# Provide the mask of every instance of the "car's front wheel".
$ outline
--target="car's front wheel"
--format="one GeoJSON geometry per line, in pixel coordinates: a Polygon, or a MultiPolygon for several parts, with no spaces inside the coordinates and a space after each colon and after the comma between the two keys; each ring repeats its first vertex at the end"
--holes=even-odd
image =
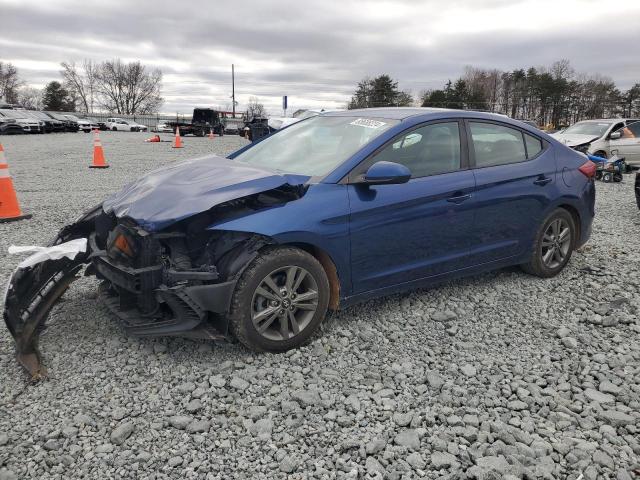
{"type": "Polygon", "coordinates": [[[569,261],[576,243],[576,228],[574,220],[570,213],[562,208],[558,208],[547,217],[537,232],[533,247],[531,259],[527,264],[521,265],[524,271],[533,275],[545,278],[553,277],[561,271],[569,261]]]}
{"type": "Polygon", "coordinates": [[[267,248],[259,254],[243,273],[238,282],[233,296],[229,318],[231,330],[241,343],[254,351],[282,352],[301,345],[310,338],[325,317],[329,299],[329,283],[324,269],[313,256],[302,250],[291,247],[267,248]]]}

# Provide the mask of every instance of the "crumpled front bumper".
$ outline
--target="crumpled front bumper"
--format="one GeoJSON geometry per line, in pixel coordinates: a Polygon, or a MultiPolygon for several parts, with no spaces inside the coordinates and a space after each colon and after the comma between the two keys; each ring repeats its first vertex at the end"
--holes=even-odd
{"type": "Polygon", "coordinates": [[[95,239],[95,219],[102,214],[102,207],[97,207],[73,223],[63,228],[49,246],[56,245],[80,238],[88,238],[87,251],[70,258],[41,261],[31,266],[16,269],[10,278],[4,299],[4,320],[15,341],[18,361],[35,380],[46,376],[38,346],[39,338],[51,309],[86,266],[85,275],[95,275],[103,281],[100,287],[100,293],[108,309],[119,318],[128,332],[134,335],[171,335],[212,339],[223,338],[228,335],[226,316],[237,280],[218,281],[216,271],[196,271],[174,270],[164,265],[154,265],[142,268],[131,268],[116,264],[97,245],[95,239]],[[162,315],[142,313],[137,302],[140,298],[153,301],[162,306],[162,315]]]}

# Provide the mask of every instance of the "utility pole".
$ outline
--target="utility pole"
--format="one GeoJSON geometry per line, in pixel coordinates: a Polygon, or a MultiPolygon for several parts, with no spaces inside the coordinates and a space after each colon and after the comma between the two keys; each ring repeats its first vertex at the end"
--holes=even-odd
{"type": "Polygon", "coordinates": [[[234,64],[232,64],[232,104],[233,118],[235,118],[236,111],[235,92],[235,79],[234,68],[234,64]]]}

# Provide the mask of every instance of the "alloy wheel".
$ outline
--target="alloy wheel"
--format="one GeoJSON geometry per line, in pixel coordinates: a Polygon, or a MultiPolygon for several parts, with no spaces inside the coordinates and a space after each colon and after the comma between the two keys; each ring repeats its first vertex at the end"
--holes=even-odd
{"type": "Polygon", "coordinates": [[[541,250],[542,261],[547,268],[554,269],[563,264],[565,260],[570,252],[572,240],[571,235],[571,230],[570,226],[566,220],[562,218],[555,218],[548,226],[543,236],[541,250]]]}
{"type": "Polygon", "coordinates": [[[274,270],[262,279],[255,291],[253,296],[251,313],[253,325],[258,333],[269,340],[278,341],[288,340],[303,331],[311,322],[318,307],[318,286],[316,281],[306,269],[298,266],[286,266],[274,270]]]}

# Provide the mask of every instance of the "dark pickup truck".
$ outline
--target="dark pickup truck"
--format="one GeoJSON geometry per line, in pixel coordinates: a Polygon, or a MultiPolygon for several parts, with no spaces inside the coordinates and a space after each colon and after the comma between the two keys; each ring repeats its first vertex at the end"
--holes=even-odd
{"type": "Polygon", "coordinates": [[[181,122],[177,121],[173,122],[166,122],[175,131],[176,127],[179,127],[181,136],[192,134],[192,135],[202,137],[212,132],[221,136],[224,135],[224,124],[223,124],[220,112],[207,108],[195,108],[193,112],[192,121],[190,122],[181,122]]]}

